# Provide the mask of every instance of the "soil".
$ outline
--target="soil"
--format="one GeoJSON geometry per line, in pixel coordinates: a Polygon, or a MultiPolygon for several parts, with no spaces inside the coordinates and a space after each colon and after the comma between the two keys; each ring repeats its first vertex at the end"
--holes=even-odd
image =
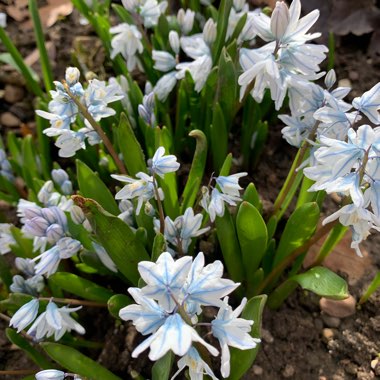
{"type": "MultiPolygon", "coordinates": [[[[380,313],[380,293],[376,293],[352,315],[341,319],[328,316],[321,311],[319,298],[310,293],[297,289],[278,310],[265,310],[263,320],[262,345],[255,364],[243,379],[275,380],[280,379],[309,380],[333,380],[356,379],[364,380],[380,378],[380,313]]],[[[114,320],[105,314],[95,314],[92,310],[80,311],[80,319],[91,321],[91,326],[86,335],[86,339],[105,342],[101,350],[87,352],[96,360],[123,378],[131,378],[132,371],[148,376],[151,366],[147,357],[141,356],[138,360],[130,358],[132,350],[142,338],[131,325],[114,320]]],[[[369,89],[380,80],[380,58],[376,44],[378,29],[359,36],[348,34],[336,38],[335,66],[338,78],[347,86],[350,82],[353,88],[351,99],[369,89]]],[[[62,77],[66,66],[71,62],[73,49],[98,46],[97,54],[91,58],[84,51],[82,63],[88,70],[103,73],[104,53],[90,27],[81,24],[79,15],[75,12],[49,28],[49,38],[56,79],[62,77]]],[[[0,129],[2,135],[11,130],[19,134],[33,133],[34,128],[32,103],[34,98],[24,90],[22,78],[10,69],[1,65],[0,70],[0,129]],[[11,97],[3,98],[11,85],[23,91],[21,99],[18,92],[11,97]],[[19,119],[15,126],[4,122],[4,116],[7,112],[19,119]]],[[[282,140],[280,131],[282,127],[278,125],[271,128],[268,140],[259,165],[253,172],[252,177],[266,207],[270,208],[285,177],[296,151],[282,140]]],[[[357,301],[380,267],[380,257],[376,256],[380,250],[380,235],[370,237],[366,244],[367,253],[364,258],[358,258],[349,247],[349,237],[343,240],[324,264],[348,279],[350,293],[357,301]]],[[[32,361],[8,341],[5,335],[6,322],[0,319],[0,370],[25,369],[37,369],[32,361]]],[[[21,22],[8,18],[8,32],[25,57],[35,49],[33,31],[21,27],[21,22]]],[[[332,1],[314,0],[309,2],[303,1],[305,6],[322,7],[321,26],[340,21],[331,18],[326,7],[332,1]]],[[[13,0],[1,0],[0,11],[6,11],[7,6],[14,4],[13,0]]],[[[336,204],[329,200],[326,213],[336,208],[336,204]]],[[[365,7],[373,2],[357,1],[365,7]]],[[[13,374],[3,379],[18,379],[13,374]]],[[[32,66],[38,72],[39,68],[37,63],[32,66]]],[[[3,209],[0,213],[9,213],[3,209]]]]}

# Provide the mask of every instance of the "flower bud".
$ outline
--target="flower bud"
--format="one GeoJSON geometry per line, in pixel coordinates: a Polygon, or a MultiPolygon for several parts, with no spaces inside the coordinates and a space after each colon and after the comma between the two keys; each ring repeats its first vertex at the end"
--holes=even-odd
{"type": "Polygon", "coordinates": [[[7,16],[4,12],[0,12],[0,27],[5,28],[6,28],[7,24],[7,16]]]}
{"type": "Polygon", "coordinates": [[[68,174],[63,170],[61,169],[53,169],[51,173],[54,182],[61,186],[65,181],[69,180],[68,174]]]}
{"type": "Polygon", "coordinates": [[[34,237],[39,236],[37,237],[42,237],[46,236],[46,231],[49,226],[50,225],[48,221],[42,217],[35,217],[31,219],[26,221],[24,226],[22,230],[27,236],[34,237]]]}
{"type": "Polygon", "coordinates": [[[138,4],[136,0],[122,0],[122,3],[125,9],[131,12],[135,10],[137,8],[138,4]]]}
{"type": "Polygon", "coordinates": [[[77,68],[73,67],[68,67],[66,70],[65,75],[65,79],[69,86],[71,86],[78,82],[80,77],[80,72],[77,68]]]}
{"type": "Polygon", "coordinates": [[[32,207],[26,208],[24,210],[24,215],[26,219],[33,219],[31,218],[42,216],[41,211],[41,210],[37,205],[36,207],[32,207]]]}
{"type": "Polygon", "coordinates": [[[57,224],[51,224],[46,231],[46,236],[48,240],[49,243],[53,244],[55,243],[64,236],[65,233],[61,225],[57,224]]]}
{"type": "Polygon", "coordinates": [[[244,0],[233,0],[233,6],[237,13],[238,12],[239,12],[243,10],[243,8],[246,3],[246,1],[244,0]]]}
{"type": "Polygon", "coordinates": [[[64,380],[65,378],[65,374],[63,371],[52,369],[47,369],[49,370],[44,370],[37,373],[36,374],[35,376],[36,380],[64,380]]]}
{"type": "Polygon", "coordinates": [[[24,273],[28,276],[33,276],[35,271],[34,269],[35,265],[35,263],[32,259],[26,258],[25,259],[23,258],[17,257],[15,260],[15,265],[17,269],[24,273]]]}
{"type": "Polygon", "coordinates": [[[172,30],[169,34],[169,42],[171,47],[175,54],[179,54],[180,46],[180,42],[179,37],[177,32],[172,30]]]}
{"type": "Polygon", "coordinates": [[[83,223],[86,219],[86,218],[82,210],[79,206],[75,205],[73,205],[70,211],[70,215],[73,222],[78,225],[83,223]]]}
{"type": "Polygon", "coordinates": [[[329,70],[325,77],[325,84],[327,89],[329,89],[335,84],[336,80],[336,74],[334,70],[335,69],[330,69],[332,70],[329,70]]]}
{"type": "Polygon", "coordinates": [[[149,201],[147,202],[146,202],[144,207],[144,211],[147,216],[153,217],[155,214],[155,210],[154,208],[149,201]]]}
{"type": "Polygon", "coordinates": [[[61,185],[61,189],[63,194],[68,195],[72,194],[72,192],[73,190],[71,181],[66,181],[61,185]]]}
{"type": "Polygon", "coordinates": [[[217,24],[210,18],[205,24],[203,30],[203,38],[205,42],[209,45],[210,45],[216,40],[217,30],[217,24]]]}
{"type": "Polygon", "coordinates": [[[37,315],[38,314],[39,302],[37,299],[32,299],[31,301],[23,305],[13,316],[10,321],[10,326],[15,326],[13,327],[17,328],[17,332],[19,332],[33,322],[37,315]]]}
{"type": "Polygon", "coordinates": [[[186,13],[182,8],[178,11],[177,15],[177,19],[183,34],[188,34],[193,28],[195,13],[189,9],[186,10],[186,13]]]}
{"type": "Polygon", "coordinates": [[[45,183],[40,190],[38,194],[38,199],[41,203],[46,204],[47,204],[51,195],[51,194],[54,190],[54,185],[52,181],[50,180],[46,182],[45,183]]]}
{"type": "Polygon", "coordinates": [[[289,9],[284,1],[277,1],[275,9],[273,11],[270,22],[270,27],[273,34],[277,41],[280,41],[284,35],[288,26],[290,17],[289,13],[289,9]]]}

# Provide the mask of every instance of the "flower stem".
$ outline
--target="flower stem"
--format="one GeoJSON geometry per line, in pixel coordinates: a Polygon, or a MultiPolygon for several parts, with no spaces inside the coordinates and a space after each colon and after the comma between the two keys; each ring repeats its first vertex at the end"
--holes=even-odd
{"type": "Polygon", "coordinates": [[[256,294],[260,294],[267,286],[271,284],[271,282],[279,276],[282,272],[287,267],[299,256],[304,253],[313,245],[334,228],[339,222],[339,220],[335,220],[323,226],[318,230],[316,232],[308,241],[301,246],[296,249],[288,256],[274,268],[260,285],[256,291],[256,294]]]}
{"type": "Polygon", "coordinates": [[[0,371],[0,375],[15,375],[20,376],[34,374],[36,373],[36,370],[28,369],[30,370],[2,370],[0,371]]]}
{"type": "Polygon", "coordinates": [[[128,174],[126,169],[123,163],[120,159],[111,142],[105,133],[86,108],[70,90],[66,82],[63,81],[63,85],[67,93],[77,106],[82,115],[87,119],[90,124],[100,137],[114,161],[120,173],[124,174],[128,174]]]}
{"type": "Polygon", "coordinates": [[[159,193],[158,189],[157,182],[155,174],[153,176],[153,183],[155,195],[157,202],[159,211],[160,221],[160,233],[163,234],[164,234],[165,228],[165,217],[163,208],[159,193]]]}
{"type": "Polygon", "coordinates": [[[45,297],[39,297],[38,299],[41,301],[50,301],[50,300],[56,303],[70,304],[75,305],[104,308],[108,307],[106,303],[102,303],[90,301],[73,299],[65,298],[45,297]]]}

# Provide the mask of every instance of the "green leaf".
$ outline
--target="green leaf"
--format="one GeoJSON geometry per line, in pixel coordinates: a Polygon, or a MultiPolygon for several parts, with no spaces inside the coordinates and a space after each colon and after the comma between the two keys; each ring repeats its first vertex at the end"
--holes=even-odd
{"type": "Polygon", "coordinates": [[[18,49],[13,43],[4,29],[0,27],[0,39],[3,43],[6,49],[7,49],[19,70],[24,77],[28,87],[36,96],[43,97],[43,92],[37,80],[33,75],[31,70],[25,63],[18,49]]]}
{"type": "Polygon", "coordinates": [[[119,209],[113,195],[111,193],[108,188],[98,176],[98,175],[89,168],[86,164],[79,160],[76,160],[78,182],[80,191],[83,196],[93,199],[100,203],[103,208],[112,214],[117,215],[120,213],[119,209]]]}
{"type": "Polygon", "coordinates": [[[217,29],[217,37],[213,45],[213,53],[212,51],[213,62],[217,62],[219,58],[220,54],[225,43],[226,33],[227,33],[229,17],[232,6],[232,0],[221,0],[218,12],[217,29]]]}
{"type": "Polygon", "coordinates": [[[195,201],[201,185],[202,181],[207,158],[207,139],[205,135],[202,131],[198,130],[194,130],[189,133],[189,136],[196,138],[196,147],[191,167],[184,191],[183,190],[182,199],[183,199],[180,212],[182,215],[188,207],[193,207],[195,201]]]}
{"type": "Polygon", "coordinates": [[[19,334],[15,330],[11,328],[7,328],[5,332],[6,332],[7,337],[10,341],[12,343],[18,347],[26,353],[40,368],[45,369],[50,369],[54,367],[54,365],[41,353],[35,348],[23,337],[19,334]]]}
{"type": "Polygon", "coordinates": [[[10,265],[7,262],[3,255],[0,255],[0,278],[4,285],[9,289],[10,285],[12,284],[13,278],[11,271],[10,265]]]}
{"type": "Polygon", "coordinates": [[[53,76],[51,67],[50,62],[46,48],[45,42],[44,35],[38,10],[37,0],[29,0],[29,9],[33,25],[34,32],[39,53],[39,61],[41,65],[42,74],[45,86],[46,91],[49,91],[53,89],[53,76]]]}
{"type": "Polygon", "coordinates": [[[230,152],[226,157],[222,166],[219,173],[219,176],[227,176],[229,175],[232,164],[232,155],[230,152]]]}
{"type": "Polygon", "coordinates": [[[34,189],[36,192],[40,189],[36,189],[34,179],[39,177],[39,173],[37,165],[37,161],[35,152],[34,147],[34,142],[31,135],[28,135],[23,138],[22,145],[23,178],[25,181],[29,189],[34,189]]]}
{"type": "MultiPolygon", "coordinates": [[[[237,76],[234,63],[231,58],[227,52],[225,47],[223,47],[220,57],[218,67],[218,80],[217,85],[215,105],[219,104],[221,109],[224,116],[224,122],[226,126],[227,132],[230,128],[231,123],[235,114],[235,108],[237,97],[237,91],[238,85],[237,76]]],[[[213,120],[213,126],[217,126],[216,125],[213,120]]],[[[219,125],[217,125],[219,131],[220,129],[219,125]]],[[[214,112],[216,111],[214,108],[214,112]]],[[[228,134],[226,137],[228,138],[228,134]]],[[[222,138],[220,135],[220,139],[222,138]]]]}
{"type": "Polygon", "coordinates": [[[227,154],[228,146],[228,134],[226,121],[221,107],[219,103],[215,103],[214,107],[212,125],[210,128],[211,132],[211,149],[213,160],[215,170],[220,170],[227,154]]]}
{"type": "Polygon", "coordinates": [[[380,272],[377,272],[376,276],[374,278],[371,282],[367,289],[363,294],[360,299],[359,304],[362,304],[366,302],[370,297],[380,286],[380,272]]]}
{"type": "MultiPolygon", "coordinates": [[[[231,356],[230,362],[231,368],[230,375],[227,380],[240,380],[253,364],[259,349],[261,345],[257,344],[255,348],[248,350],[240,350],[236,348],[230,348],[231,356]]],[[[262,315],[267,298],[267,295],[260,295],[250,299],[243,310],[241,317],[245,319],[254,321],[250,334],[253,338],[260,338],[262,315]]]]}
{"type": "Polygon", "coordinates": [[[32,300],[32,296],[20,293],[10,293],[8,299],[7,299],[0,301],[0,310],[2,311],[6,310],[12,313],[15,313],[22,306],[28,302],[32,300]]]}
{"type": "Polygon", "coordinates": [[[296,249],[302,246],[314,233],[318,223],[320,214],[319,207],[314,201],[310,203],[307,203],[296,209],[290,217],[285,227],[279,243],[274,262],[274,266],[278,265],[283,260],[296,249]]]}
{"type": "Polygon", "coordinates": [[[134,133],[131,125],[126,115],[123,112],[120,117],[120,122],[117,133],[119,144],[120,150],[123,155],[123,160],[127,168],[129,175],[133,177],[139,172],[147,173],[147,167],[146,167],[144,154],[140,145],[134,133]]]}
{"type": "Polygon", "coordinates": [[[263,208],[259,195],[255,186],[254,183],[251,182],[246,188],[243,195],[242,199],[257,208],[260,213],[262,212],[262,208],[263,208]]]}
{"type": "Polygon", "coordinates": [[[216,217],[215,223],[218,239],[222,252],[226,268],[232,280],[236,282],[242,282],[244,278],[244,272],[243,263],[234,223],[231,215],[228,209],[226,207],[223,217],[216,217]]]}
{"type": "Polygon", "coordinates": [[[152,380],[168,380],[170,375],[171,370],[174,360],[174,354],[171,352],[173,351],[169,351],[153,365],[152,370],[152,380]]]}
{"type": "Polygon", "coordinates": [[[82,298],[89,300],[101,302],[107,302],[109,298],[113,295],[112,291],[100,286],[89,280],[80,277],[74,274],[65,272],[58,272],[49,277],[51,280],[64,290],[82,298]]]}
{"type": "MultiPolygon", "coordinates": [[[[35,119],[36,121],[36,129],[38,141],[38,146],[39,156],[41,161],[42,171],[46,179],[50,179],[51,173],[52,163],[52,159],[50,151],[50,143],[51,139],[43,133],[43,130],[49,127],[50,125],[49,121],[43,118],[36,115],[35,119]]],[[[38,109],[46,109],[45,104],[40,101],[37,104],[38,109]]]]}
{"type": "Polygon", "coordinates": [[[98,363],[73,348],[56,343],[41,343],[41,345],[48,355],[55,361],[71,372],[72,372],[92,380],[121,380],[121,378],[117,376],[98,363]]]}
{"type": "Polygon", "coordinates": [[[149,256],[144,247],[135,235],[129,226],[120,219],[108,213],[97,203],[93,200],[84,198],[79,196],[75,196],[74,200],[77,205],[82,208],[92,227],[95,235],[110,256],[120,272],[132,283],[136,285],[140,276],[137,269],[137,264],[143,260],[149,261],[149,256]]]}
{"type": "Polygon", "coordinates": [[[120,309],[121,309],[133,303],[132,299],[126,295],[122,294],[115,294],[109,299],[107,303],[109,312],[115,317],[115,318],[120,319],[119,315],[120,309]]]}
{"type": "Polygon", "coordinates": [[[266,225],[259,211],[252,205],[247,202],[243,201],[240,206],[237,214],[236,223],[236,228],[241,250],[243,263],[245,270],[247,282],[250,282],[251,275],[258,269],[263,256],[266,252],[268,235],[266,225]]]}
{"type": "Polygon", "coordinates": [[[157,261],[158,257],[160,256],[162,252],[166,251],[167,247],[165,238],[163,234],[159,233],[155,236],[153,244],[151,260],[154,262],[157,261]]]}
{"type": "Polygon", "coordinates": [[[314,267],[304,273],[291,277],[288,281],[295,281],[304,289],[311,291],[319,296],[339,300],[343,300],[349,296],[348,291],[348,286],[346,281],[342,278],[327,268],[323,267],[314,267]]]}

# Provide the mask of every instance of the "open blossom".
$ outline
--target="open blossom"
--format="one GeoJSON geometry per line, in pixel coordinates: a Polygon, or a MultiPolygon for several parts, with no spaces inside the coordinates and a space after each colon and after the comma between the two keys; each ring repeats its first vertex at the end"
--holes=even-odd
{"type": "Polygon", "coordinates": [[[10,321],[10,326],[17,328],[17,333],[24,329],[34,321],[37,316],[39,307],[39,301],[34,298],[32,300],[22,306],[13,316],[10,321]]]}
{"type": "Polygon", "coordinates": [[[4,223],[0,223],[0,254],[5,254],[11,252],[11,245],[16,244],[16,242],[13,237],[11,230],[12,225],[10,224],[4,223]]]}
{"type": "Polygon", "coordinates": [[[246,299],[234,312],[228,304],[227,299],[220,300],[233,291],[239,285],[231,280],[222,278],[223,266],[219,260],[205,266],[204,254],[200,253],[193,259],[189,256],[185,256],[175,261],[168,251],[160,255],[156,263],[145,261],[139,263],[138,269],[142,278],[146,284],[142,289],[130,288],[129,292],[137,303],[121,308],[119,315],[122,320],[131,320],[139,332],[144,335],[153,334],[147,338],[133,351],[132,356],[136,357],[146,349],[150,348],[149,359],[157,360],[164,356],[169,350],[175,354],[182,357],[178,363],[179,370],[173,378],[188,365],[191,379],[202,379],[204,373],[216,379],[210,367],[203,360],[194,346],[193,342],[201,344],[214,356],[218,355],[219,351],[200,337],[196,329],[197,315],[202,314],[202,306],[211,306],[221,307],[217,316],[211,323],[202,323],[211,327],[211,332],[220,342],[222,349],[222,366],[221,370],[223,377],[227,377],[229,373],[229,346],[236,347],[244,350],[253,348],[261,341],[250,336],[251,327],[253,322],[242,318],[238,318],[246,303],[246,299]]]}
{"type": "Polygon", "coordinates": [[[159,147],[155,153],[151,161],[151,170],[153,174],[156,174],[163,179],[165,174],[177,171],[181,165],[177,161],[176,156],[172,155],[165,155],[165,147],[159,147]]]}
{"type": "Polygon", "coordinates": [[[231,346],[243,350],[253,349],[261,341],[259,339],[251,337],[249,333],[250,332],[253,321],[246,320],[239,317],[248,299],[244,298],[240,306],[234,310],[232,308],[228,303],[228,296],[223,299],[224,306],[220,308],[217,317],[211,322],[213,335],[219,340],[222,352],[221,362],[221,372],[223,377],[228,377],[230,373],[230,355],[229,346],[231,346]]]}

